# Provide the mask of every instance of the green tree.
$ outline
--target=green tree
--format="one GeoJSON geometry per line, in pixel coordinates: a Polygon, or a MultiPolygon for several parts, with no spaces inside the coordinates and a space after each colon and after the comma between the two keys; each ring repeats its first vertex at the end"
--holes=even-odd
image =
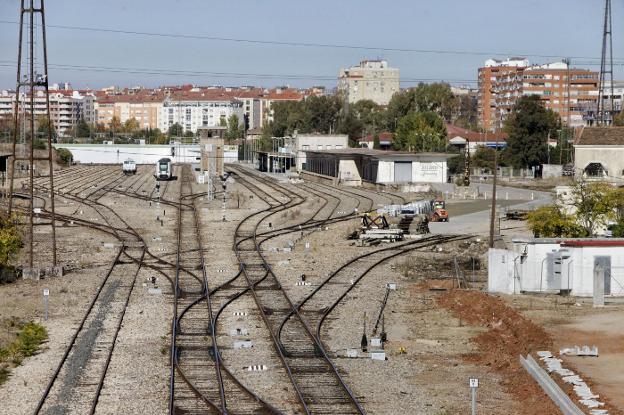
{"type": "Polygon", "coordinates": [[[524,168],[535,166],[546,162],[548,157],[548,146],[547,142],[548,132],[557,130],[560,125],[559,116],[554,112],[545,108],[537,95],[522,96],[517,102],[505,123],[505,130],[509,136],[507,142],[507,154],[513,167],[524,168]]]}
{"type": "Polygon", "coordinates": [[[407,115],[411,112],[433,112],[447,121],[451,121],[455,113],[457,113],[459,106],[458,98],[453,95],[449,84],[443,83],[437,83],[427,84],[421,83],[416,87],[395,93],[389,103],[386,115],[386,127],[392,131],[398,129],[399,120],[407,115]]]}
{"type": "Polygon", "coordinates": [[[535,237],[578,237],[584,233],[584,229],[576,223],[575,216],[564,213],[563,209],[555,204],[551,205],[545,206],[536,209],[528,213],[527,217],[527,221],[534,234],[535,237]]]}
{"type": "Polygon", "coordinates": [[[349,112],[340,118],[338,128],[339,133],[348,135],[349,143],[350,147],[357,147],[358,144],[356,140],[362,136],[363,131],[363,127],[362,122],[358,119],[356,115],[351,112],[349,112]]]}
{"type": "Polygon", "coordinates": [[[82,138],[91,136],[91,128],[89,124],[83,119],[85,118],[81,118],[77,124],[76,127],[76,136],[82,138]]]}
{"type": "Polygon", "coordinates": [[[575,208],[575,215],[579,224],[584,230],[587,236],[594,237],[598,229],[604,226],[615,214],[614,198],[612,197],[613,187],[606,183],[596,182],[577,181],[572,187],[571,192],[571,200],[572,204],[575,208]]]}
{"type": "Polygon", "coordinates": [[[179,137],[183,135],[184,131],[182,125],[178,123],[175,123],[169,127],[167,134],[170,137],[179,137]]]}
{"type": "Polygon", "coordinates": [[[430,111],[428,112],[412,112],[408,114],[400,119],[397,128],[394,141],[394,147],[398,150],[404,150],[417,152],[438,151],[445,149],[446,145],[446,128],[443,120],[435,113],[430,111]]]}
{"type": "Polygon", "coordinates": [[[228,140],[235,140],[243,137],[244,127],[240,125],[239,119],[236,114],[232,114],[227,121],[228,126],[228,130],[226,133],[225,138],[228,140]]]}
{"type": "Polygon", "coordinates": [[[48,135],[49,131],[51,131],[52,137],[52,142],[56,141],[57,136],[56,131],[54,125],[50,121],[48,117],[44,116],[39,116],[36,120],[37,136],[37,140],[43,140],[47,143],[48,135]]]}
{"type": "Polygon", "coordinates": [[[380,149],[380,141],[379,134],[375,133],[375,134],[373,138],[373,149],[380,149]]]}
{"type": "Polygon", "coordinates": [[[371,100],[361,100],[350,106],[349,111],[355,115],[362,124],[363,134],[373,134],[381,132],[385,129],[385,112],[383,108],[371,100]]]}

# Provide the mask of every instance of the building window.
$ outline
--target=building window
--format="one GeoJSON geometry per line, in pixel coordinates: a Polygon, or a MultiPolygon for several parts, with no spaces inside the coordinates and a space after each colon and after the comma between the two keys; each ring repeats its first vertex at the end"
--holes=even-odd
{"type": "Polygon", "coordinates": [[[302,145],[302,150],[305,151],[309,150],[309,145],[302,145]]]}

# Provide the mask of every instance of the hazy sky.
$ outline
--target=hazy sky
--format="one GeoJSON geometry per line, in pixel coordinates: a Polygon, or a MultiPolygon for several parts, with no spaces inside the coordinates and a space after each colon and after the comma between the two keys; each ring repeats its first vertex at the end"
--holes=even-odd
{"type": "MultiPolygon", "coordinates": [[[[437,0],[433,1],[401,0],[378,1],[348,0],[249,0],[227,1],[188,0],[47,0],[46,5],[46,22],[48,26],[48,50],[51,82],[70,81],[76,87],[88,87],[178,84],[182,83],[269,86],[289,84],[295,86],[325,85],[333,87],[339,68],[353,65],[366,58],[386,58],[392,66],[400,68],[403,88],[421,80],[446,80],[455,84],[476,83],[476,70],[488,56],[496,53],[526,56],[534,63],[544,63],[572,55],[574,66],[598,70],[602,36],[603,0],[437,0]],[[66,29],[52,26],[65,26],[252,40],[362,46],[373,49],[292,46],[205,39],[178,38],[66,29]],[[464,54],[420,53],[414,49],[457,51],[464,54]],[[386,49],[409,49],[413,51],[392,51],[386,49]]],[[[18,25],[14,23],[18,20],[19,0],[0,0],[0,88],[15,88],[18,25]]],[[[624,39],[624,2],[615,0],[613,4],[614,40],[614,58],[622,63],[624,39]]],[[[624,72],[619,64],[615,68],[616,78],[623,78],[624,72]]]]}

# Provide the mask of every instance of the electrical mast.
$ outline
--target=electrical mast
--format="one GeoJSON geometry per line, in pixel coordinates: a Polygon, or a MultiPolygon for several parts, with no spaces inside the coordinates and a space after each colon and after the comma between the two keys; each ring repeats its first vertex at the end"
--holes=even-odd
{"type": "Polygon", "coordinates": [[[612,34],[611,0],[605,0],[605,7],[603,33],[600,77],[599,82],[599,90],[597,110],[597,119],[598,125],[605,126],[611,124],[614,111],[614,95],[613,72],[612,34]],[[610,93],[608,103],[605,102],[606,90],[606,86],[607,78],[610,82],[609,91],[610,93]]]}
{"type": "Polygon", "coordinates": [[[28,229],[29,258],[28,266],[33,269],[33,246],[34,242],[33,221],[35,210],[34,178],[35,162],[40,161],[47,161],[49,168],[49,189],[50,205],[46,208],[50,210],[51,228],[52,262],[53,267],[57,266],[54,192],[52,146],[52,133],[54,126],[51,119],[48,80],[48,67],[45,23],[44,0],[20,0],[19,38],[14,113],[14,127],[10,167],[9,195],[8,208],[9,216],[13,213],[15,175],[17,162],[28,162],[28,190],[29,194],[28,213],[29,220],[28,229]],[[36,124],[35,115],[44,116],[47,123],[47,155],[35,155],[36,124]],[[35,39],[36,29],[41,30],[41,35],[43,58],[42,74],[35,71],[36,63],[35,39]],[[28,71],[22,78],[22,71],[24,28],[25,20],[28,28],[28,71]],[[45,111],[36,111],[35,98],[42,91],[45,98],[45,111]],[[18,155],[17,151],[18,141],[23,133],[24,141],[20,146],[24,149],[18,155]],[[19,110],[23,109],[23,129],[20,133],[19,110]],[[41,18],[39,22],[34,22],[37,15],[41,18]],[[22,92],[25,99],[20,103],[22,92]]]}

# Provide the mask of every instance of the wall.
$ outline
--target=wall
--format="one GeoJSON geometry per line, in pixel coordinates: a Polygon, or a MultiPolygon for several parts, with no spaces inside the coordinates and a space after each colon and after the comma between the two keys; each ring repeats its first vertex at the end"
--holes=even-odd
{"type": "Polygon", "coordinates": [[[412,182],[432,182],[445,183],[447,180],[447,164],[446,160],[442,161],[428,160],[426,158],[420,161],[416,161],[412,163],[412,182]]]}
{"type": "Polygon", "coordinates": [[[167,157],[171,158],[176,163],[184,163],[196,162],[200,155],[199,145],[182,145],[178,144],[166,145],[99,145],[77,144],[52,144],[56,148],[65,148],[71,151],[75,162],[86,164],[121,164],[125,160],[129,158],[133,159],[137,164],[155,164],[160,158],[167,157]],[[171,157],[171,148],[175,146],[175,157],[171,157]]]}
{"type": "Polygon", "coordinates": [[[378,164],[377,177],[377,183],[394,183],[394,161],[386,161],[380,160],[378,164]]]}
{"type": "Polygon", "coordinates": [[[339,160],[339,179],[340,183],[347,185],[353,186],[357,186],[361,185],[362,181],[356,164],[354,160],[339,160]]]}
{"type": "Polygon", "coordinates": [[[519,294],[525,292],[558,292],[562,290],[569,290],[572,296],[593,296],[594,262],[596,256],[609,256],[611,260],[611,296],[624,296],[624,246],[589,247],[566,246],[558,241],[552,240],[541,240],[546,242],[542,243],[520,242],[514,241],[512,250],[498,249],[490,249],[489,253],[488,276],[488,291],[493,292],[512,294],[519,294]],[[561,261],[561,273],[559,277],[554,273],[546,255],[563,249],[569,256],[561,261]]]}
{"type": "Polygon", "coordinates": [[[295,136],[295,149],[297,160],[297,170],[302,171],[302,166],[306,161],[306,155],[304,150],[318,151],[319,150],[329,150],[344,149],[348,148],[348,135],[321,135],[312,134],[308,135],[299,135],[295,136]]]}
{"type": "Polygon", "coordinates": [[[607,145],[597,146],[587,146],[577,145],[575,148],[575,174],[581,174],[590,162],[600,162],[608,172],[608,179],[621,179],[624,168],[624,146],[607,145]]]}

